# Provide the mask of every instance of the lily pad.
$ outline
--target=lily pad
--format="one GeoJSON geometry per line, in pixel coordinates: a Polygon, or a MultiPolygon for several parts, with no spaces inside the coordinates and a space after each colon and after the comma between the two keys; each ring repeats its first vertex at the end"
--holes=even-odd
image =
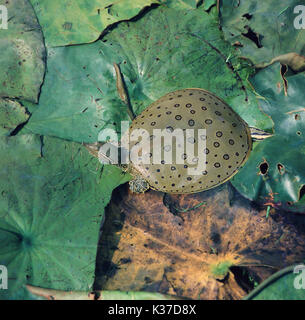
{"type": "Polygon", "coordinates": [[[70,290],[90,290],[94,278],[95,260],[99,230],[104,213],[104,208],[110,199],[113,188],[124,182],[125,178],[118,169],[111,167],[103,168],[96,159],[92,158],[85,148],[78,144],[66,142],[55,138],[42,138],[34,135],[23,135],[6,138],[0,138],[1,159],[0,186],[0,237],[1,241],[0,254],[0,265],[7,266],[9,281],[8,286],[9,290],[1,290],[1,298],[18,298],[22,292],[22,285],[26,283],[38,286],[46,286],[53,289],[70,290]]]}
{"type": "Polygon", "coordinates": [[[305,266],[301,264],[289,267],[279,271],[266,280],[245,298],[247,300],[305,300],[305,281],[304,273],[305,269],[305,266]]]}
{"type": "Polygon", "coordinates": [[[134,17],[146,7],[154,3],[159,3],[159,0],[121,0],[117,1],[109,0],[76,0],[70,1],[54,0],[50,1],[46,0],[30,0],[36,12],[39,22],[42,27],[47,47],[61,46],[75,44],[89,43],[97,40],[103,31],[111,25],[120,21],[130,19],[134,17]]]}
{"type": "Polygon", "coordinates": [[[251,125],[263,129],[272,127],[272,121],[258,109],[256,97],[250,90],[242,89],[243,81],[253,71],[248,65],[236,60],[230,44],[224,41],[216,19],[203,10],[180,10],[160,7],[148,13],[138,21],[122,23],[101,41],[86,45],[50,49],[48,53],[48,70],[41,94],[39,104],[26,127],[29,132],[55,136],[75,141],[92,143],[97,141],[99,132],[107,128],[121,132],[120,122],[128,119],[126,108],[117,94],[115,73],[113,63],[119,64],[124,78],[133,110],[137,115],[151,103],[169,92],[184,88],[198,87],[210,90],[229,103],[235,103],[231,106],[251,125]],[[233,71],[227,63],[228,56],[232,65],[236,65],[238,71],[233,71]]]}
{"type": "Polygon", "coordinates": [[[305,197],[303,197],[305,190],[305,166],[304,162],[299,160],[304,158],[305,154],[304,140],[305,130],[305,103],[304,105],[305,97],[304,93],[305,83],[305,78],[304,74],[298,74],[287,78],[288,84],[287,94],[285,96],[285,88],[284,81],[281,75],[279,63],[261,71],[251,80],[259,96],[260,105],[261,109],[273,118],[275,134],[274,136],[256,144],[252,153],[245,165],[232,180],[233,185],[246,197],[262,204],[269,205],[290,211],[305,212],[305,197]]]}
{"type": "Polygon", "coordinates": [[[160,0],[160,4],[161,3],[171,8],[191,8],[195,9],[197,6],[199,2],[199,0],[160,0]]]}
{"type": "Polygon", "coordinates": [[[28,120],[29,116],[29,115],[26,110],[21,104],[16,101],[11,100],[7,99],[1,99],[0,97],[0,136],[7,135],[8,135],[14,131],[17,127],[19,125],[26,122],[28,120]]]}
{"type": "Polygon", "coordinates": [[[25,0],[0,0],[0,5],[4,5],[7,9],[8,13],[8,29],[0,30],[0,49],[1,53],[0,64],[1,69],[0,80],[0,97],[20,98],[34,102],[38,102],[38,96],[43,79],[45,70],[45,47],[42,32],[36,18],[35,13],[29,1],[25,0]]]}
{"type": "Polygon", "coordinates": [[[220,6],[221,14],[221,24],[224,32],[225,38],[233,44],[237,45],[241,56],[251,59],[254,64],[268,63],[275,57],[292,52],[305,56],[305,34],[303,30],[294,28],[294,20],[298,17],[294,12],[294,8],[301,3],[299,0],[289,0],[280,2],[275,0],[267,1],[252,0],[246,1],[233,0],[231,1],[222,1],[220,6]]]}

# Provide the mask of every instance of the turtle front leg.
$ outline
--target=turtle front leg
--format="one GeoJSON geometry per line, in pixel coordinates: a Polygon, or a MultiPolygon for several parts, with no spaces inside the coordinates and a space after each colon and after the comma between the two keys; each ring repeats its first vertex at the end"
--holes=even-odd
{"type": "Polygon", "coordinates": [[[150,188],[148,182],[140,176],[138,175],[134,177],[134,179],[129,182],[129,186],[130,190],[134,193],[143,193],[149,189],[150,188]]]}

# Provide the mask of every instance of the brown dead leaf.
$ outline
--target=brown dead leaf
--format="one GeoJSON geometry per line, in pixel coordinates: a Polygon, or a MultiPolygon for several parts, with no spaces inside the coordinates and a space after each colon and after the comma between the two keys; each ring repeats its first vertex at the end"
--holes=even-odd
{"type": "Polygon", "coordinates": [[[240,299],[253,289],[255,281],[259,283],[279,269],[303,260],[305,256],[305,248],[304,217],[289,214],[270,209],[270,216],[266,219],[266,208],[259,209],[243,198],[228,183],[218,188],[200,193],[187,195],[168,195],[152,190],[142,195],[130,194],[125,185],[116,190],[107,211],[97,259],[95,290],[148,291],[157,292],[195,299],[240,299]]]}

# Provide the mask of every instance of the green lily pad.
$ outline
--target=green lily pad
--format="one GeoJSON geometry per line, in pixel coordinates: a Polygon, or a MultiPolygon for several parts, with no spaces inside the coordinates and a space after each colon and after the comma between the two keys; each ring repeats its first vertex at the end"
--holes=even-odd
{"type": "Polygon", "coordinates": [[[26,111],[26,110],[21,104],[16,101],[11,100],[7,99],[1,99],[0,97],[0,136],[7,135],[9,135],[19,125],[26,122],[28,120],[29,116],[29,115],[26,111]]]}
{"type": "Polygon", "coordinates": [[[33,102],[37,102],[41,84],[42,84],[45,70],[45,50],[43,36],[39,25],[36,18],[35,13],[29,1],[25,0],[0,0],[0,5],[6,6],[8,13],[8,29],[0,30],[0,50],[1,54],[0,61],[1,72],[0,77],[0,97],[5,97],[26,99],[33,102]]]}
{"type": "Polygon", "coordinates": [[[298,15],[294,13],[294,8],[301,3],[299,0],[276,1],[277,0],[265,1],[254,0],[244,1],[234,0],[232,1],[223,1],[220,8],[221,12],[221,23],[224,32],[225,38],[233,44],[239,42],[239,50],[241,55],[250,59],[256,64],[267,63],[277,56],[291,52],[295,52],[305,56],[305,35],[304,30],[294,28],[294,21],[298,15]]]}
{"type": "Polygon", "coordinates": [[[0,290],[1,298],[18,298],[22,292],[22,287],[24,283],[62,290],[90,290],[94,278],[95,260],[100,224],[104,214],[104,209],[109,201],[113,189],[121,183],[125,182],[126,178],[117,168],[108,166],[103,168],[95,158],[91,157],[85,148],[78,144],[47,137],[42,140],[39,136],[31,135],[8,137],[0,137],[1,160],[0,183],[0,238],[1,242],[0,253],[0,265],[7,266],[9,279],[8,290],[0,290]]]}
{"type": "Polygon", "coordinates": [[[260,98],[260,107],[274,120],[274,125],[275,135],[261,142],[256,143],[249,159],[245,165],[231,181],[236,188],[245,196],[250,199],[266,205],[269,205],[291,211],[303,212],[305,209],[305,197],[303,196],[305,191],[305,164],[302,160],[305,155],[305,141],[304,137],[305,133],[305,107],[304,103],[305,99],[304,91],[305,85],[305,78],[304,74],[295,75],[288,78],[288,90],[286,96],[283,86],[283,80],[280,74],[280,67],[278,63],[261,71],[251,80],[260,98]]]}
{"type": "Polygon", "coordinates": [[[180,8],[184,9],[189,8],[195,9],[197,6],[199,1],[197,0],[160,0],[160,2],[168,7],[173,8],[180,8]]]}
{"type": "Polygon", "coordinates": [[[158,0],[118,0],[120,1],[106,0],[102,1],[96,0],[76,0],[70,1],[54,0],[50,1],[44,0],[30,0],[34,8],[43,30],[47,46],[49,47],[69,45],[74,44],[89,43],[97,40],[103,31],[111,25],[120,21],[130,19],[134,17],[146,7],[159,2],[158,0]]]}
{"type": "Polygon", "coordinates": [[[298,266],[291,266],[279,271],[266,280],[261,284],[252,292],[244,299],[247,300],[305,300],[305,285],[305,265],[300,265],[298,266]]]}
{"type": "Polygon", "coordinates": [[[203,10],[179,10],[160,7],[151,11],[138,21],[122,23],[101,41],[86,45],[50,49],[48,53],[48,69],[37,109],[32,108],[33,114],[26,128],[27,132],[50,135],[81,142],[94,142],[98,140],[98,134],[102,129],[109,128],[121,133],[120,122],[129,120],[125,106],[120,99],[116,87],[116,80],[113,63],[119,64],[125,81],[133,110],[137,115],[151,103],[167,93],[179,89],[197,87],[210,90],[228,102],[251,125],[263,129],[272,127],[272,121],[259,110],[255,95],[248,89],[248,101],[246,101],[246,92],[241,89],[242,81],[237,79],[237,74],[229,68],[226,62],[228,58],[232,64],[237,66],[242,78],[246,79],[253,69],[234,58],[234,52],[228,42],[224,41],[216,19],[203,10]]]}

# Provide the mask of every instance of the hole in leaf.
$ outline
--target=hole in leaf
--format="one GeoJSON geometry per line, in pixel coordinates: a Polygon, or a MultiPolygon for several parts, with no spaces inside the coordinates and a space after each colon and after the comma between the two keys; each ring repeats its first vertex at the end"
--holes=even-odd
{"type": "Polygon", "coordinates": [[[232,266],[230,269],[232,273],[233,273],[237,283],[240,287],[248,293],[252,291],[255,287],[255,284],[259,282],[260,279],[255,275],[247,268],[246,267],[232,266]]]}
{"type": "Polygon", "coordinates": [[[277,168],[279,172],[279,174],[283,175],[285,171],[285,169],[284,165],[283,165],[280,163],[278,163],[277,166],[277,168]]]}
{"type": "Polygon", "coordinates": [[[295,120],[301,120],[301,118],[299,114],[296,114],[295,116],[295,120]]]}
{"type": "Polygon", "coordinates": [[[288,94],[288,82],[285,77],[286,72],[287,74],[288,69],[287,65],[281,65],[281,75],[283,80],[284,86],[284,92],[286,97],[288,94]]]}
{"type": "Polygon", "coordinates": [[[262,163],[261,163],[259,167],[260,172],[262,175],[266,175],[268,171],[269,167],[269,165],[266,161],[262,163]]]}
{"type": "Polygon", "coordinates": [[[250,20],[251,19],[253,15],[252,15],[248,13],[245,14],[241,16],[244,17],[248,20],[250,20]]]}
{"type": "Polygon", "coordinates": [[[305,194],[305,185],[302,185],[302,186],[299,191],[299,199],[300,201],[305,194]]]}
{"type": "Polygon", "coordinates": [[[300,136],[302,133],[299,131],[295,132],[298,133],[296,134],[300,136]]]}
{"type": "Polygon", "coordinates": [[[242,35],[254,42],[258,48],[262,48],[261,39],[262,41],[263,36],[258,33],[254,32],[249,26],[245,26],[244,28],[248,31],[246,33],[242,33],[242,35]]]}

